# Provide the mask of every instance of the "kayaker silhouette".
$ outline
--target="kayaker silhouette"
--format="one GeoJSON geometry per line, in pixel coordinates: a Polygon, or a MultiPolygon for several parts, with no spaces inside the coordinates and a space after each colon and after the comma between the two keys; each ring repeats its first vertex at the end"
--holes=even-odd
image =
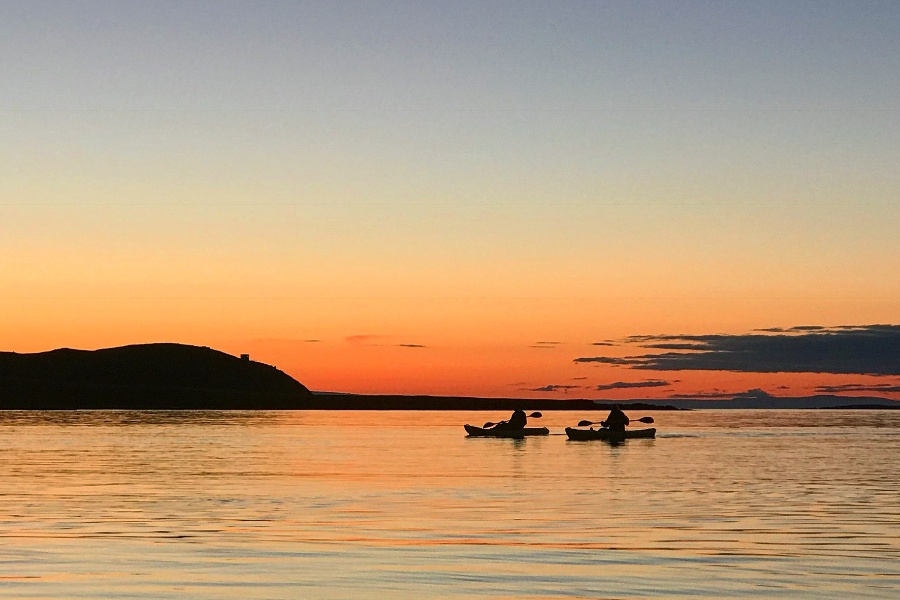
{"type": "Polygon", "coordinates": [[[512,414],[509,420],[502,421],[495,426],[495,429],[513,430],[526,428],[527,422],[527,414],[520,408],[516,408],[512,414]]]}
{"type": "Polygon", "coordinates": [[[601,422],[601,425],[613,431],[617,431],[624,432],[626,426],[631,422],[627,416],[616,403],[611,410],[606,420],[601,422]]]}

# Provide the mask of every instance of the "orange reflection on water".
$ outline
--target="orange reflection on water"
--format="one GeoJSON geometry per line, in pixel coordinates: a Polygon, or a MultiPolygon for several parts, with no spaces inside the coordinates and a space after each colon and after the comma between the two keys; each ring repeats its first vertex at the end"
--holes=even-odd
{"type": "MultiPolygon", "coordinates": [[[[870,426],[846,426],[861,414],[836,411],[718,411],[653,413],[660,436],[655,440],[634,440],[615,446],[600,442],[569,442],[561,435],[515,440],[466,438],[461,425],[505,418],[505,413],[417,412],[81,412],[63,413],[0,413],[0,575],[16,581],[21,593],[41,597],[107,593],[158,597],[180,593],[202,598],[295,597],[299,594],[354,596],[362,590],[377,596],[524,595],[546,595],[578,587],[584,596],[629,595],[631,574],[639,573],[651,596],[702,591],[708,595],[753,596],[770,585],[788,585],[799,572],[817,589],[864,597],[897,582],[890,568],[900,557],[895,479],[900,414],[865,413],[870,426]]],[[[538,421],[558,434],[581,418],[596,419],[604,414],[553,412],[538,421]]]]}

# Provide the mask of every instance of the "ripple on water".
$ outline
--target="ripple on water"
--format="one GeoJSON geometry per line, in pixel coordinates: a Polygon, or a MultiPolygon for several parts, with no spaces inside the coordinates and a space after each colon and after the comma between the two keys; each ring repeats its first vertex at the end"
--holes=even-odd
{"type": "MultiPolygon", "coordinates": [[[[900,415],[877,415],[877,427],[846,428],[847,416],[825,411],[659,413],[659,438],[612,446],[602,443],[569,444],[561,438],[468,442],[457,424],[486,419],[472,413],[157,413],[88,411],[73,413],[0,413],[0,595],[19,598],[128,597],[180,598],[413,597],[682,597],[889,598],[900,585],[900,505],[895,484],[900,446],[900,415]]],[[[547,415],[544,420],[555,431],[572,422],[571,415],[547,415]]]]}

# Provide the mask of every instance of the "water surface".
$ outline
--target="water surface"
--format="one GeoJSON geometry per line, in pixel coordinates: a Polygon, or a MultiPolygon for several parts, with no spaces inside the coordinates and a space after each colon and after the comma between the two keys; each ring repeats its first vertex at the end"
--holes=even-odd
{"type": "MultiPolygon", "coordinates": [[[[358,598],[486,597],[497,598],[741,598],[894,598],[900,586],[900,500],[896,484],[900,465],[900,411],[724,411],[654,412],[659,438],[621,443],[569,442],[561,435],[521,440],[467,439],[460,425],[504,418],[500,413],[375,412],[0,412],[0,596],[16,598],[358,598]]],[[[554,413],[541,420],[556,433],[581,418],[602,418],[602,413],[554,413]]]]}

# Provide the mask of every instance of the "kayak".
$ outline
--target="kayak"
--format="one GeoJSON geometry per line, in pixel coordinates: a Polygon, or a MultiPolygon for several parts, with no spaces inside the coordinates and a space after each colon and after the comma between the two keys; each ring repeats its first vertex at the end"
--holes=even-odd
{"type": "Polygon", "coordinates": [[[464,427],[469,437],[483,437],[510,438],[519,439],[528,436],[538,436],[549,435],[549,429],[545,427],[536,427],[520,429],[487,429],[467,424],[464,427]]]}
{"type": "Polygon", "coordinates": [[[598,429],[579,429],[568,427],[565,431],[569,439],[578,441],[591,440],[597,440],[620,441],[625,439],[638,438],[655,438],[656,429],[652,428],[637,430],[627,430],[623,432],[614,432],[604,428],[598,429]]]}

